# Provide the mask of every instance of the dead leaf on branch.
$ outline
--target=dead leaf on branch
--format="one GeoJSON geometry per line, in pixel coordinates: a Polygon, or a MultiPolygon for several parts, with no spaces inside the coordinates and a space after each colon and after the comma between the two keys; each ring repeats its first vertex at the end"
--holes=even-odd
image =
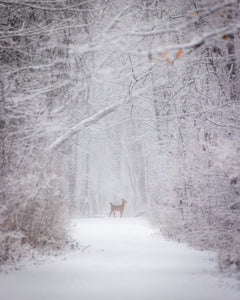
{"type": "Polygon", "coordinates": [[[168,58],[166,58],[167,63],[170,65],[174,64],[173,63],[173,61],[172,61],[168,58]]]}
{"type": "Polygon", "coordinates": [[[180,49],[176,54],[176,59],[179,59],[183,54],[184,53],[182,49],[180,49]]]}

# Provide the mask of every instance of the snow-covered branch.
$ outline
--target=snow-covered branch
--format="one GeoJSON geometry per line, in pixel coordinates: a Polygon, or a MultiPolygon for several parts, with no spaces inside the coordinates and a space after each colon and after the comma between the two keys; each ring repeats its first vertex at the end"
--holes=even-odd
{"type": "Polygon", "coordinates": [[[87,4],[95,2],[97,0],[88,0],[84,2],[81,2],[77,4],[71,5],[67,5],[65,0],[57,1],[46,1],[41,4],[46,4],[42,6],[37,5],[39,4],[39,1],[20,1],[22,2],[17,1],[13,0],[15,1],[0,1],[1,4],[14,5],[20,6],[19,5],[28,7],[32,9],[36,9],[48,11],[74,11],[78,10],[83,11],[90,11],[90,9],[84,9],[81,7],[87,4]],[[57,7],[56,8],[57,4],[64,4],[64,6],[57,7]],[[51,4],[49,6],[45,5],[47,4],[51,4]]]}
{"type": "Polygon", "coordinates": [[[148,51],[140,49],[128,51],[129,54],[136,55],[148,56],[154,54],[160,54],[160,55],[167,52],[171,52],[171,51],[195,49],[208,42],[220,37],[222,38],[225,36],[231,35],[236,33],[239,32],[240,28],[240,22],[237,22],[239,23],[229,25],[219,29],[203,34],[201,37],[193,39],[193,40],[187,43],[185,43],[159,47],[148,51]]]}
{"type": "Polygon", "coordinates": [[[101,119],[107,115],[111,113],[117,109],[120,105],[121,104],[113,104],[115,105],[111,105],[100,111],[85,119],[81,121],[77,124],[72,127],[63,135],[56,139],[56,141],[50,146],[50,150],[54,150],[55,149],[64,142],[69,139],[69,138],[83,129],[90,126],[94,124],[101,119]]]}

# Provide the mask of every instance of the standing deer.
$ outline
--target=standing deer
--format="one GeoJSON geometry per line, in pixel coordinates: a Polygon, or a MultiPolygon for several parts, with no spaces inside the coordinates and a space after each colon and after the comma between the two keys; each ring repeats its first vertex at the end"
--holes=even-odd
{"type": "Polygon", "coordinates": [[[122,204],[120,205],[115,205],[110,202],[110,207],[111,205],[110,210],[109,216],[110,218],[113,212],[114,217],[116,217],[115,215],[115,211],[119,211],[120,213],[120,217],[122,217],[125,206],[125,205],[127,202],[126,200],[122,199],[122,204]]]}

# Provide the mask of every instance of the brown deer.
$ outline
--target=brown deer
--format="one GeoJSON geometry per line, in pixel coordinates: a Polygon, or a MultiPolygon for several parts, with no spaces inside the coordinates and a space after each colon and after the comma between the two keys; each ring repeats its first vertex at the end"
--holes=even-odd
{"type": "Polygon", "coordinates": [[[116,217],[115,212],[115,211],[119,211],[120,213],[120,217],[122,217],[125,206],[125,205],[127,202],[126,200],[122,199],[122,204],[120,205],[115,205],[111,203],[110,204],[111,208],[110,206],[110,211],[109,216],[110,218],[113,212],[114,217],[116,217]]]}

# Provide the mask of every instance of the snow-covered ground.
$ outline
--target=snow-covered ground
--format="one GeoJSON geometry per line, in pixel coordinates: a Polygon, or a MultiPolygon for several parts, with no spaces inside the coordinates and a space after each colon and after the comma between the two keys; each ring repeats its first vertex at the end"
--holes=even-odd
{"type": "Polygon", "coordinates": [[[135,218],[111,219],[85,219],[75,220],[73,226],[73,237],[86,246],[77,251],[69,253],[64,257],[58,257],[51,261],[47,261],[41,265],[28,265],[23,270],[0,274],[0,300],[7,300],[111,300],[144,300],[215,300],[240,300],[240,290],[236,289],[237,283],[232,279],[223,278],[217,271],[216,267],[215,254],[193,250],[182,244],[167,240],[158,235],[154,235],[151,226],[144,220],[135,218]]]}

